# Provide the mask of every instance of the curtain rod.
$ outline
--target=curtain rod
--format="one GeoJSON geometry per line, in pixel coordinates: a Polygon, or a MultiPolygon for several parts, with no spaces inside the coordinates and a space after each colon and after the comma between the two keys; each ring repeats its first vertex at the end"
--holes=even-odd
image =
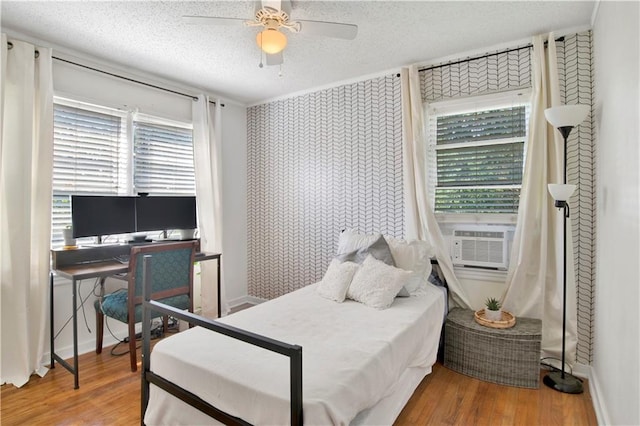
{"type": "MultiPolygon", "coordinates": [[[[10,41],[7,42],[8,48],[8,50],[10,50],[14,47],[12,42],[10,41]]],[[[39,56],[39,51],[37,50],[35,50],[34,53],[35,58],[38,58],[39,56]]]]}
{"type": "MultiPolygon", "coordinates": [[[[191,95],[169,89],[140,81],[109,72],[81,64],[58,57],[52,56],[53,59],[91,70],[97,72],[101,73],[121,79],[142,85],[171,93],[190,98],[194,101],[198,99],[196,96],[191,95]]],[[[13,43],[9,41],[8,43],[8,49],[13,49],[13,43]]],[[[35,57],[37,58],[39,55],[39,51],[35,49],[35,57]]],[[[209,101],[209,103],[216,105],[216,101],[209,101]]],[[[222,107],[225,107],[225,104],[221,104],[222,107]]]]}
{"type": "MultiPolygon", "coordinates": [[[[52,56],[53,59],[71,64],[77,66],[101,73],[121,79],[167,92],[190,98],[194,101],[198,99],[196,96],[187,94],[151,84],[120,75],[88,66],[64,59],[58,57],[52,56]]],[[[216,101],[209,101],[209,103],[216,105],[216,101]]],[[[225,107],[225,104],[221,104],[222,107],[225,107]]]]}
{"type": "MultiPolygon", "coordinates": [[[[432,66],[428,66],[424,68],[419,69],[418,72],[421,72],[441,68],[446,66],[455,65],[468,62],[475,60],[486,58],[503,54],[532,48],[534,44],[529,44],[524,46],[505,50],[493,53],[489,53],[484,55],[477,56],[455,61],[432,66]]],[[[556,42],[560,41],[564,41],[564,37],[561,37],[555,40],[556,42]]],[[[546,40],[543,45],[546,47],[548,43],[546,40]]]]}
{"type": "Polygon", "coordinates": [[[455,61],[427,67],[419,69],[418,72],[421,72],[441,68],[447,66],[455,65],[489,57],[495,56],[506,53],[528,49],[529,49],[533,46],[530,44],[525,46],[517,48],[513,48],[506,50],[498,52],[477,56],[455,61]]]}

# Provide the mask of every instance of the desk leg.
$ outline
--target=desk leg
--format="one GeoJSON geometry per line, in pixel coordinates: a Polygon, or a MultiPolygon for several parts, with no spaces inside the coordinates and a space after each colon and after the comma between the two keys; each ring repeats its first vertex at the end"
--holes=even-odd
{"type": "Polygon", "coordinates": [[[55,352],[54,345],[54,274],[50,271],[50,367],[51,369],[55,368],[55,364],[54,353],[55,352]]]}
{"type": "Polygon", "coordinates": [[[221,253],[218,259],[218,265],[217,286],[217,306],[218,318],[222,317],[221,316],[221,253]]]}
{"type": "Polygon", "coordinates": [[[75,277],[72,281],[72,296],[73,311],[72,315],[73,321],[73,343],[74,365],[74,389],[79,389],[78,357],[78,338],[77,315],[77,290],[75,277]]]}

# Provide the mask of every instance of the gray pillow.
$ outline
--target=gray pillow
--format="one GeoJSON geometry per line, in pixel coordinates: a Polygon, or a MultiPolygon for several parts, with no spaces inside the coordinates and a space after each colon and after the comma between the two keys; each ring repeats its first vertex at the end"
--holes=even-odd
{"type": "Polygon", "coordinates": [[[337,255],[336,258],[342,262],[349,261],[361,264],[370,253],[374,258],[383,262],[388,265],[396,267],[388,244],[382,235],[378,239],[369,246],[347,253],[337,255]]]}
{"type": "MultiPolygon", "coordinates": [[[[348,261],[362,264],[366,257],[370,254],[376,259],[381,261],[386,264],[392,266],[396,266],[389,246],[383,235],[379,235],[381,236],[373,243],[369,246],[347,253],[337,255],[336,258],[342,262],[348,261]]],[[[406,289],[403,286],[397,295],[399,297],[409,297],[410,295],[406,289]]]]}

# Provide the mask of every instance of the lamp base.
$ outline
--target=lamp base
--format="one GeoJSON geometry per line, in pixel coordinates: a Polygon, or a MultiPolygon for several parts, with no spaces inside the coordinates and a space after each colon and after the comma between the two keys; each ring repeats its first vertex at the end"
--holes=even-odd
{"type": "Polygon", "coordinates": [[[581,380],[570,374],[565,372],[562,378],[562,372],[558,371],[554,371],[547,374],[543,379],[543,384],[560,392],[574,394],[578,394],[583,392],[583,384],[581,380]]]}

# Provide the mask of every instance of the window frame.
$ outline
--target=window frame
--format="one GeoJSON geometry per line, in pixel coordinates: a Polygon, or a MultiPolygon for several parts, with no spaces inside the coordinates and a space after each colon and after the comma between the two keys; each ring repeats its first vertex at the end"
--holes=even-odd
{"type": "Polygon", "coordinates": [[[193,159],[195,155],[195,147],[193,141],[193,127],[192,123],[181,122],[174,120],[163,119],[158,117],[140,113],[135,113],[131,122],[131,141],[130,139],[131,153],[129,167],[131,170],[131,183],[132,193],[149,192],[144,188],[140,188],[136,187],[136,181],[135,177],[136,171],[136,123],[140,123],[144,126],[172,127],[191,132],[191,156],[193,164],[193,193],[187,191],[171,192],[172,191],[159,193],[158,195],[174,195],[178,196],[191,195],[196,195],[195,162],[193,159]]]}
{"type": "MultiPolygon", "coordinates": [[[[427,170],[428,198],[431,207],[434,211],[438,223],[463,224],[505,224],[514,225],[517,221],[517,211],[512,213],[448,212],[435,212],[435,195],[437,183],[437,151],[436,147],[437,117],[441,116],[462,114],[509,107],[525,106],[526,131],[524,136],[523,157],[522,167],[524,173],[524,167],[526,160],[526,151],[529,132],[529,117],[531,110],[531,89],[519,89],[519,90],[494,93],[462,98],[450,99],[428,103],[423,103],[423,109],[425,117],[424,128],[426,138],[427,158],[427,170]]],[[[479,141],[466,144],[450,144],[447,148],[458,146],[481,146],[490,145],[492,141],[479,141]]],[[[506,143],[506,139],[502,143],[506,143]]]]}
{"type": "MultiPolygon", "coordinates": [[[[122,121],[120,127],[123,131],[121,136],[117,143],[122,145],[119,150],[125,153],[118,156],[119,161],[126,161],[126,165],[119,172],[117,190],[113,193],[86,191],[75,191],[65,192],[61,190],[52,189],[52,204],[56,196],[85,195],[109,195],[132,196],[136,194],[134,175],[135,152],[134,123],[138,122],[146,124],[174,127],[193,131],[193,123],[180,121],[138,112],[138,111],[125,108],[100,105],[90,102],[81,101],[65,95],[56,94],[53,100],[54,108],[59,105],[75,108],[98,113],[118,116],[122,121]]],[[[52,207],[51,224],[51,249],[63,248],[61,233],[64,225],[54,226],[54,212],[52,207]]],[[[95,237],[77,239],[78,243],[94,243],[95,237]]],[[[115,237],[117,242],[122,242],[127,234],[108,236],[115,237]]],[[[194,183],[192,195],[196,196],[195,171],[195,163],[194,165],[194,183]]],[[[185,195],[183,192],[175,195],[185,195]]],[[[195,157],[195,148],[192,153],[195,157]]],[[[162,194],[166,196],[175,194],[162,194]]],[[[51,142],[55,144],[55,138],[51,142]]],[[[57,219],[56,223],[61,221],[57,219]]]]}

